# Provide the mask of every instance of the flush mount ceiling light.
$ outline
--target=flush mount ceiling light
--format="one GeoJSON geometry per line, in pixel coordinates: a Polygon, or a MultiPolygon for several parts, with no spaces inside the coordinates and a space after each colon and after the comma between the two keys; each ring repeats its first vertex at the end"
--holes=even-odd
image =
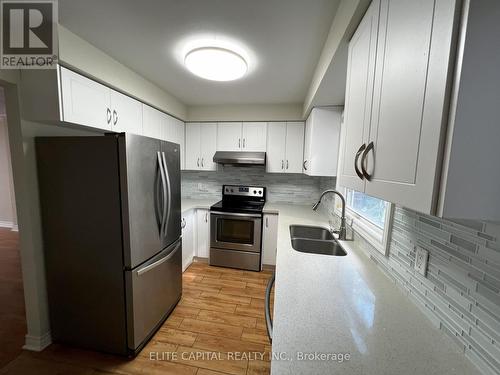
{"type": "Polygon", "coordinates": [[[225,48],[215,47],[201,47],[190,50],[185,56],[184,63],[187,69],[194,74],[202,78],[215,81],[229,81],[238,79],[242,77],[247,73],[248,67],[246,60],[242,56],[235,52],[225,48]]]}

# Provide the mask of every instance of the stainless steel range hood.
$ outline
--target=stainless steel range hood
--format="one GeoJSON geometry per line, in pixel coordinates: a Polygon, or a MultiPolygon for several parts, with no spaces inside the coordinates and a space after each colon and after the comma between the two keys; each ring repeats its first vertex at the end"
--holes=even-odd
{"type": "Polygon", "coordinates": [[[244,165],[259,165],[264,166],[266,163],[266,152],[255,152],[233,151],[217,151],[213,158],[213,162],[221,164],[244,165]]]}

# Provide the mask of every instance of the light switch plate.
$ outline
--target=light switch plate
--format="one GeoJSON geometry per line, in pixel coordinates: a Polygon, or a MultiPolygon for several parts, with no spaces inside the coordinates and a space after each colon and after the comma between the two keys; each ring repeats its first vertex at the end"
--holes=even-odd
{"type": "Polygon", "coordinates": [[[428,251],[422,248],[417,246],[415,260],[414,269],[421,274],[421,275],[426,276],[427,266],[429,254],[428,251]]]}

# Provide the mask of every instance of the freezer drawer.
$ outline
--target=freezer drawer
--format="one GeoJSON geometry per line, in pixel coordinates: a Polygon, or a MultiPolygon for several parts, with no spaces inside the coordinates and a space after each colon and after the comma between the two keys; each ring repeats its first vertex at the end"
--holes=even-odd
{"type": "Polygon", "coordinates": [[[137,351],[154,333],[159,326],[172,310],[181,297],[182,287],[182,243],[181,238],[159,254],[147,262],[125,273],[127,292],[127,320],[128,348],[132,351],[137,351]]]}

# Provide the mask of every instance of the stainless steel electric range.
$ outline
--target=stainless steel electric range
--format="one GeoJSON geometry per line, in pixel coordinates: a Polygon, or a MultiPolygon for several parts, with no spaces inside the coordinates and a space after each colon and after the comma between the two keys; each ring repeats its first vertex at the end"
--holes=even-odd
{"type": "Polygon", "coordinates": [[[222,194],[222,200],[210,207],[211,216],[210,231],[211,242],[209,261],[210,265],[257,271],[261,270],[262,227],[263,209],[266,197],[266,187],[223,185],[222,194]]]}

